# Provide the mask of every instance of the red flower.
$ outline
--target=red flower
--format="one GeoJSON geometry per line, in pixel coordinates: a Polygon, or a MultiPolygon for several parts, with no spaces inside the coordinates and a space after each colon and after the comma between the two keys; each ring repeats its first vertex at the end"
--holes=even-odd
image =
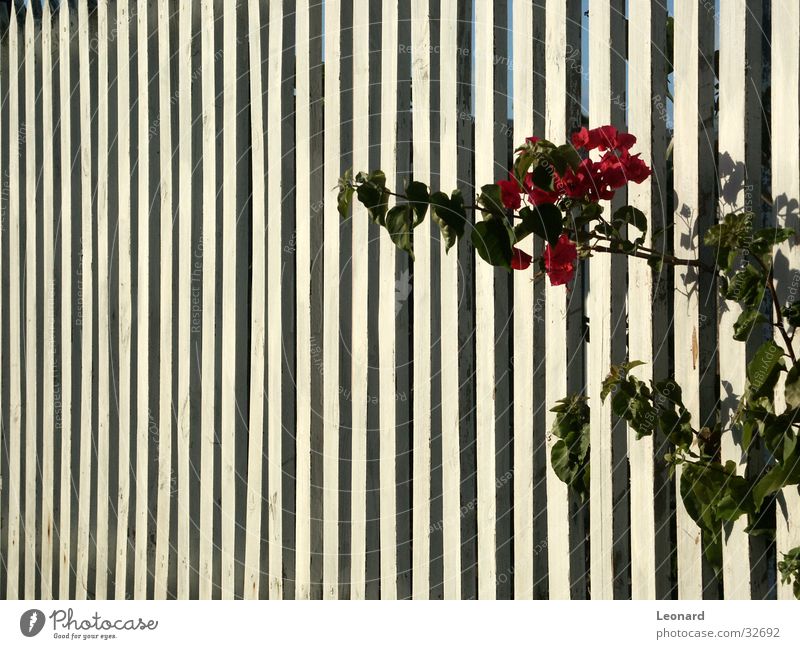
{"type": "Polygon", "coordinates": [[[626,152],[623,162],[628,180],[638,183],[642,182],[651,176],[652,171],[641,158],[639,153],[634,156],[629,156],[626,152]]]}
{"type": "Polygon", "coordinates": [[[511,265],[514,270],[524,270],[528,268],[532,261],[532,256],[515,247],[512,247],[512,256],[511,265]]]}
{"type": "Polygon", "coordinates": [[[636,142],[636,137],[627,133],[620,132],[613,126],[607,125],[592,129],[587,129],[583,127],[572,135],[571,139],[572,143],[575,148],[584,148],[588,150],[598,149],[602,151],[615,149],[626,153],[636,142]]]}
{"type": "Polygon", "coordinates": [[[549,191],[536,187],[533,182],[533,174],[529,172],[526,175],[523,189],[527,194],[528,200],[531,205],[535,206],[543,204],[552,204],[558,201],[559,195],[558,191],[549,191]]]}
{"type": "Polygon", "coordinates": [[[607,125],[592,129],[587,129],[583,127],[577,132],[572,135],[572,143],[575,148],[584,148],[587,150],[592,150],[598,148],[602,151],[615,148],[618,136],[617,129],[613,126],[607,125]]]}
{"type": "Polygon", "coordinates": [[[570,240],[567,234],[561,234],[556,246],[552,246],[548,243],[545,247],[543,258],[546,272],[550,280],[551,285],[556,286],[567,284],[574,278],[576,268],[577,252],[575,243],[570,240]]]}
{"type": "Polygon", "coordinates": [[[576,172],[569,166],[563,175],[556,177],[556,185],[558,190],[570,198],[581,199],[585,197],[590,191],[594,183],[593,179],[595,175],[594,163],[588,159],[583,159],[580,164],[576,172]]]}
{"type": "Polygon", "coordinates": [[[625,133],[618,133],[615,144],[615,148],[619,150],[627,153],[628,150],[633,147],[637,140],[636,137],[631,134],[625,133]]]}
{"type": "Polygon", "coordinates": [[[501,190],[501,201],[506,208],[515,210],[520,208],[521,204],[520,186],[517,180],[512,177],[510,180],[504,180],[496,181],[501,190]]]}

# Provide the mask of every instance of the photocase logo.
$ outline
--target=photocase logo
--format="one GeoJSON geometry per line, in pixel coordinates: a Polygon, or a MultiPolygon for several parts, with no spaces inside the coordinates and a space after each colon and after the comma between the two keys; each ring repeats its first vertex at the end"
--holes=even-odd
{"type": "Polygon", "coordinates": [[[30,609],[22,614],[20,620],[20,629],[22,634],[27,637],[31,637],[35,636],[43,629],[45,622],[45,615],[41,610],[35,609],[30,609]]]}

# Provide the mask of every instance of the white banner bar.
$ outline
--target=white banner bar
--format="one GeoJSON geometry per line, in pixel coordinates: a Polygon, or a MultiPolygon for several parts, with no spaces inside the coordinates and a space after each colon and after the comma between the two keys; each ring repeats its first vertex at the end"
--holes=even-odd
{"type": "Polygon", "coordinates": [[[77,641],[83,647],[95,642],[119,648],[193,646],[229,646],[242,641],[257,642],[259,646],[314,646],[380,649],[449,646],[483,647],[498,646],[541,647],[553,642],[565,647],[600,641],[622,647],[717,646],[800,647],[799,603],[795,601],[673,601],[601,602],[559,601],[399,602],[181,601],[164,602],[144,601],[61,602],[7,601],[0,603],[0,633],[4,646],[64,646],[77,641]]]}

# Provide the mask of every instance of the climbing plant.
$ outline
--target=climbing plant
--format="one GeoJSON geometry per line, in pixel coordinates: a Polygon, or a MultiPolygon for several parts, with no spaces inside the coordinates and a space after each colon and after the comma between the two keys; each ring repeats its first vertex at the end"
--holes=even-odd
{"type": "MultiPolygon", "coordinates": [[[[786,228],[756,228],[754,214],[743,212],[727,214],[705,234],[703,244],[714,249],[714,265],[704,265],[698,258],[682,259],[645,245],[648,222],[646,215],[634,206],[623,206],[609,215],[600,201],[608,201],[629,182],[642,183],[652,172],[640,155],[631,153],[637,138],[608,125],[594,129],[580,128],[565,145],[530,136],[517,150],[508,178],[481,187],[473,204],[467,204],[458,189],[446,194],[414,179],[406,183],[403,193],[388,189],[383,171],[345,173],[338,182],[338,208],[343,219],[349,217],[354,197],[365,207],[371,219],[386,230],[396,246],[414,257],[414,232],[428,213],[439,228],[446,252],[465,235],[480,257],[491,265],[519,271],[534,267],[536,280],[546,276],[552,285],[570,287],[579,261],[600,254],[621,254],[645,259],[656,271],[664,265],[691,266],[717,276],[721,299],[739,304],[741,314],[733,327],[733,339],[747,341],[756,328],[769,327],[774,334],[761,344],[748,364],[746,388],[730,420],[701,423],[683,404],[681,386],[672,378],[644,382],[631,372],[642,362],[635,360],[612,366],[602,385],[601,399],[609,399],[614,415],[626,421],[637,437],[654,436],[670,445],[665,460],[672,471],[681,466],[679,491],[686,510],[702,531],[705,557],[718,571],[721,567],[723,525],[747,516],[749,534],[775,534],[765,525],[763,513],[782,488],[800,484],[800,369],[793,346],[794,333],[800,325],[800,302],[780,303],[773,274],[775,245],[793,239],[796,233],[786,228]],[[742,475],[736,462],[723,462],[720,454],[721,438],[736,433],[741,440],[744,457],[764,447],[769,458],[762,470],[742,475]],[[544,240],[543,254],[535,259],[516,245],[531,235],[544,240]],[[477,211],[481,219],[467,217],[477,211]]],[[[589,494],[589,401],[584,395],[572,394],[559,401],[552,409],[556,414],[551,432],[557,439],[551,450],[551,464],[557,476],[583,499],[589,494]]],[[[794,593],[800,597],[800,547],[785,554],[778,565],[784,580],[793,583],[794,593]]]]}

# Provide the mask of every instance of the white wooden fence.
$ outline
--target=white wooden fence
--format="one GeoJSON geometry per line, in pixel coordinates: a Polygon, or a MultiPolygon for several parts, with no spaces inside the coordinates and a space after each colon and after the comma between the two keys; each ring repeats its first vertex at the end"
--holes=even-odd
{"type": "MultiPolygon", "coordinates": [[[[611,122],[636,134],[653,179],[629,190],[627,200],[650,215],[652,243],[691,257],[718,211],[747,207],[796,228],[800,193],[800,4],[787,0],[674,0],[674,76],[670,75],[666,0],[629,1],[579,0],[250,0],[81,0],[16,11],[0,4],[1,296],[0,303],[0,593],[12,598],[610,598],[791,597],[790,588],[776,583],[776,555],[800,543],[800,496],[789,488],[778,505],[776,541],[748,537],[739,523],[726,536],[721,580],[702,562],[699,530],[685,512],[653,440],[636,441],[599,401],[600,383],[613,360],[644,359],[640,377],[674,375],[694,416],[730,415],[730,397],[743,391],[746,345],[729,341],[735,310],[717,312],[714,286],[681,270],[654,275],[643,260],[599,257],[582,269],[571,293],[487,267],[464,242],[448,254],[429,222],[417,231],[413,265],[356,205],[352,220],[339,221],[333,188],[343,168],[382,168],[395,187],[410,177],[467,194],[507,173],[511,145],[536,132],[560,143],[581,121],[581,104],[592,126],[611,122]],[[585,390],[592,400],[591,499],[578,503],[549,467],[551,408],[566,392],[585,390]]],[[[726,437],[722,454],[738,462],[742,449],[726,437]]],[[[797,251],[786,249],[784,268],[800,267],[797,251]]],[[[781,278],[784,297],[796,285],[787,269],[781,278]]]]}

